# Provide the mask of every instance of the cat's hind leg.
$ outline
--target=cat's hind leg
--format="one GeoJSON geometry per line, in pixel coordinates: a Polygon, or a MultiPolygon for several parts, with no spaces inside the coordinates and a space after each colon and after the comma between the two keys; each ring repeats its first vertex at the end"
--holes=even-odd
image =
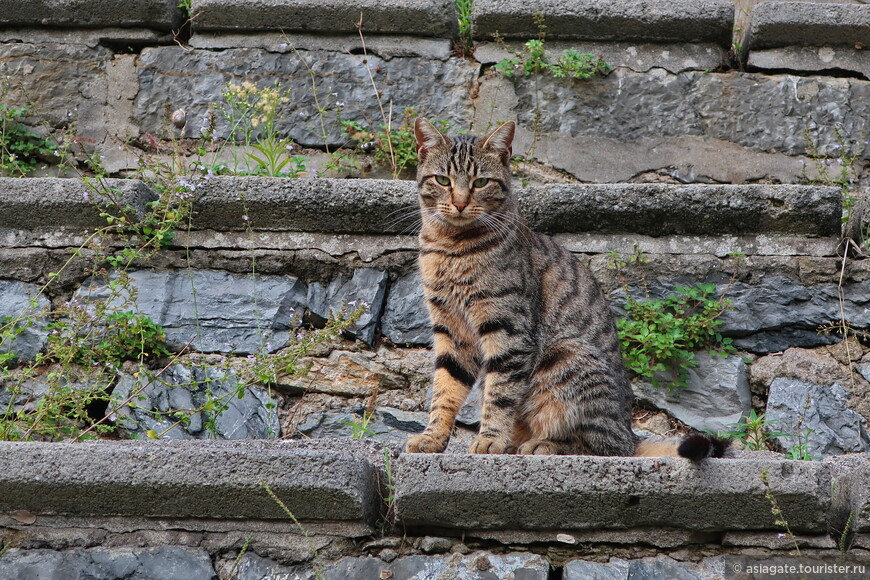
{"type": "Polygon", "coordinates": [[[528,425],[529,439],[519,446],[518,454],[551,454],[633,455],[635,440],[630,423],[630,390],[619,372],[615,372],[604,356],[587,352],[581,341],[569,340],[549,348],[531,378],[529,395],[524,406],[523,419],[528,425]]]}

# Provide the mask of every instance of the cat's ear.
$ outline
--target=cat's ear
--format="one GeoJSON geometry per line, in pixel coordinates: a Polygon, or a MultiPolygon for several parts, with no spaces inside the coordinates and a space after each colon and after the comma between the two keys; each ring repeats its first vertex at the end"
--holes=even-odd
{"type": "Polygon", "coordinates": [[[448,144],[447,138],[434,127],[429,121],[422,117],[418,117],[415,122],[415,135],[417,143],[417,150],[419,161],[424,160],[429,151],[436,146],[443,144],[448,144]]]}
{"type": "Polygon", "coordinates": [[[481,139],[481,148],[485,150],[489,149],[498,152],[503,163],[507,164],[511,158],[512,150],[512,143],[515,131],[515,122],[509,121],[496,128],[492,133],[481,139]]]}

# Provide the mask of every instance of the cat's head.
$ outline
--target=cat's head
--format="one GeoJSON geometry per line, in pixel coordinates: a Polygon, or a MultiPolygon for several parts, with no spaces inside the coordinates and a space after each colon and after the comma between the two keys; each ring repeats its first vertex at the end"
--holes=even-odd
{"type": "Polygon", "coordinates": [[[510,198],[511,173],[510,168],[511,146],[515,130],[514,121],[505,123],[486,136],[478,138],[464,135],[447,137],[425,119],[418,118],[415,124],[418,158],[417,181],[422,210],[454,226],[465,226],[480,220],[485,221],[491,216],[513,211],[513,207],[504,207],[510,198]]]}

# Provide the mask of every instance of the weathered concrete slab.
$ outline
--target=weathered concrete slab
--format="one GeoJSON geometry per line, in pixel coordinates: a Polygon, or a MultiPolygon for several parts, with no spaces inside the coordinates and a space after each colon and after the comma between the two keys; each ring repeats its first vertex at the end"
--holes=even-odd
{"type": "Polygon", "coordinates": [[[870,6],[859,4],[842,4],[807,2],[767,1],[754,6],[752,10],[748,45],[750,50],[783,46],[806,45],[812,46],[857,45],[870,46],[870,6]]]}
{"type": "Polygon", "coordinates": [[[827,71],[840,70],[856,72],[862,74],[866,79],[870,79],[870,64],[864,49],[853,46],[788,46],[784,47],[752,50],[749,54],[747,65],[755,69],[803,71],[823,74],[827,71]]]}
{"type": "Polygon", "coordinates": [[[553,185],[530,188],[520,194],[521,208],[534,229],[549,232],[579,232],[584,231],[629,232],[651,235],[690,234],[736,234],[754,232],[802,233],[810,235],[834,235],[840,231],[841,206],[838,189],[825,187],[748,185],[740,186],[637,184],[597,185],[553,185]]]}
{"type": "Polygon", "coordinates": [[[60,443],[0,443],[0,511],[27,510],[36,515],[105,516],[118,515],[159,517],[234,518],[282,520],[289,518],[263,488],[265,482],[299,520],[356,522],[364,527],[373,524],[378,512],[379,495],[374,466],[366,457],[361,446],[347,439],[342,450],[326,445],[319,450],[286,442],[248,441],[244,442],[134,441],[72,444],[60,443]]]}
{"type": "MultiPolygon", "coordinates": [[[[629,232],[655,236],[670,234],[733,235],[748,233],[774,233],[831,236],[839,234],[841,210],[839,189],[826,187],[753,185],[733,186],[645,184],[541,185],[517,191],[522,211],[533,230],[548,232],[629,232]]],[[[247,224],[256,229],[285,229],[310,232],[397,233],[408,230],[415,220],[416,188],[411,181],[247,178],[215,178],[202,186],[196,206],[195,228],[240,229],[247,224]]]]}
{"type": "Polygon", "coordinates": [[[179,27],[182,22],[182,13],[178,5],[178,0],[141,0],[132,3],[121,0],[0,0],[0,26],[5,27],[37,26],[83,28],[108,27],[141,27],[168,30],[179,27]]]}
{"type": "Polygon", "coordinates": [[[770,487],[794,531],[823,533],[826,529],[831,497],[831,469],[826,463],[777,460],[708,460],[698,466],[682,459],[612,458],[573,456],[548,457],[423,454],[402,454],[393,465],[397,516],[408,527],[424,525],[468,529],[557,529],[561,530],[655,526],[708,530],[738,529],[745,530],[775,528],[761,475],[766,469],[770,487]]]}
{"type": "MultiPolygon", "coordinates": [[[[463,59],[438,60],[424,57],[403,57],[351,54],[343,50],[302,50],[291,52],[292,37],[285,39],[275,35],[285,45],[282,53],[252,48],[236,48],[223,51],[201,50],[192,51],[176,46],[145,48],[137,60],[138,90],[135,96],[133,116],[138,120],[140,135],[147,132],[160,136],[165,129],[165,106],[187,111],[187,136],[199,136],[201,128],[208,125],[209,116],[224,99],[222,93],[230,82],[240,86],[243,79],[263,88],[280,84],[283,91],[290,91],[290,99],[281,104],[276,123],[279,134],[305,146],[344,146],[349,143],[340,121],[355,121],[376,130],[385,123],[368,71],[373,75],[385,111],[392,101],[392,124],[397,125],[405,107],[413,107],[434,118],[448,120],[453,127],[465,127],[473,111],[469,95],[479,74],[479,67],[463,59]]],[[[222,114],[217,114],[215,135],[220,139],[228,138],[230,125],[222,114]]],[[[249,3],[235,3],[236,6],[254,6],[249,3]]]]}
{"type": "Polygon", "coordinates": [[[0,178],[0,228],[39,228],[47,226],[60,226],[84,228],[106,226],[106,218],[100,216],[102,206],[112,205],[117,213],[128,205],[138,217],[144,216],[148,203],[157,199],[157,195],[142,182],[134,180],[104,179],[89,186],[78,179],[32,178],[27,179],[9,178],[0,178]]]}
{"type": "Polygon", "coordinates": [[[726,46],[730,44],[734,14],[733,4],[719,0],[647,0],[640,2],[609,2],[605,0],[587,0],[568,2],[560,0],[549,0],[530,3],[513,0],[475,0],[472,11],[474,33],[477,38],[490,40],[496,31],[505,38],[535,38],[539,34],[534,15],[539,12],[544,18],[548,38],[569,38],[589,40],[669,42],[676,41],[689,42],[712,41],[726,46]]]}
{"type": "Polygon", "coordinates": [[[259,0],[255,2],[239,2],[235,0],[192,0],[191,12],[195,17],[192,24],[195,31],[206,30],[236,31],[241,30],[281,30],[285,32],[317,32],[333,34],[347,32],[356,32],[362,14],[362,29],[365,34],[407,34],[423,36],[452,37],[456,27],[455,5],[451,0],[428,0],[409,2],[402,0],[367,0],[360,2],[350,3],[339,0],[305,0],[290,2],[283,0],[259,0]]]}

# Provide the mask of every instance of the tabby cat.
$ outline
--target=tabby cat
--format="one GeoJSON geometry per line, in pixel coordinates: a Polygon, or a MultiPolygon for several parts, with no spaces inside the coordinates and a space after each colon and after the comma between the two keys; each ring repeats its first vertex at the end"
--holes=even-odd
{"type": "Polygon", "coordinates": [[[446,448],[458,410],[479,376],[484,382],[480,432],[470,445],[469,453],[632,455],[660,456],[677,454],[697,460],[710,456],[722,456],[726,443],[700,434],[681,441],[639,442],[631,428],[632,392],[622,358],[614,321],[601,289],[583,263],[549,237],[531,232],[519,215],[517,202],[511,191],[510,157],[515,124],[508,121],[483,138],[444,135],[422,117],[415,124],[418,153],[417,177],[421,215],[419,266],[433,331],[436,360],[429,423],[424,432],[411,438],[405,446],[408,452],[441,452],[446,448]]]}

